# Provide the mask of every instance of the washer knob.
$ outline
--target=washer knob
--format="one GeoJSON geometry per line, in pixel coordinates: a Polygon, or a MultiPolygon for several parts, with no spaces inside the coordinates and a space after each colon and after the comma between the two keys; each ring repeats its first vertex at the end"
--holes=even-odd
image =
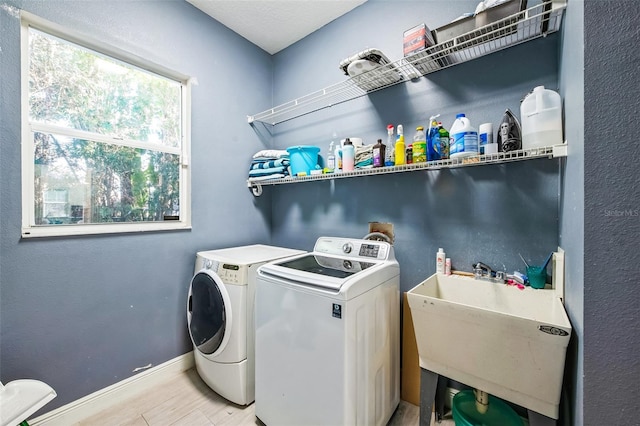
{"type": "Polygon", "coordinates": [[[204,265],[205,269],[211,269],[211,268],[213,264],[212,260],[208,259],[209,260],[206,260],[204,265]]]}
{"type": "Polygon", "coordinates": [[[345,243],[342,247],[343,252],[347,254],[349,254],[352,250],[353,247],[351,243],[345,243]]]}

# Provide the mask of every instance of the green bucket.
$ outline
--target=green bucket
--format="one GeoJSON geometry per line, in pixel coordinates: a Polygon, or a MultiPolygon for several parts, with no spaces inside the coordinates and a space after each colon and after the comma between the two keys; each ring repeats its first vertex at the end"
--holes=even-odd
{"type": "Polygon", "coordinates": [[[457,393],[453,399],[452,408],[453,418],[456,426],[523,426],[522,420],[512,408],[500,399],[489,395],[489,403],[487,411],[483,414],[477,411],[475,404],[475,396],[473,390],[466,390],[457,393]]]}

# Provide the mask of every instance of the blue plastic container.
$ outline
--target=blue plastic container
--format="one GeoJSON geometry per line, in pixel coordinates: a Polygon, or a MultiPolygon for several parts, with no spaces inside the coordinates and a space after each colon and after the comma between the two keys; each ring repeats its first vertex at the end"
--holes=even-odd
{"type": "Polygon", "coordinates": [[[304,172],[308,177],[311,173],[311,170],[314,170],[318,164],[318,157],[320,150],[320,148],[316,146],[294,146],[292,147],[286,148],[290,158],[291,176],[298,176],[299,173],[304,172]]]}

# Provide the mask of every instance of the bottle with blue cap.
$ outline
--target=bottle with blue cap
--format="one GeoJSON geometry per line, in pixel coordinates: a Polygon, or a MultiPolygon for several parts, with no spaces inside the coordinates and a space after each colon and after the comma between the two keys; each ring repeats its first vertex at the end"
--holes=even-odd
{"type": "Polygon", "coordinates": [[[385,155],[384,166],[395,166],[395,146],[394,131],[394,127],[391,123],[387,127],[388,137],[386,146],[385,151],[385,155]]]}
{"type": "Polygon", "coordinates": [[[449,131],[450,137],[450,159],[478,156],[478,134],[476,129],[472,127],[470,120],[466,117],[464,113],[457,114],[457,115],[455,120],[449,131]]]}

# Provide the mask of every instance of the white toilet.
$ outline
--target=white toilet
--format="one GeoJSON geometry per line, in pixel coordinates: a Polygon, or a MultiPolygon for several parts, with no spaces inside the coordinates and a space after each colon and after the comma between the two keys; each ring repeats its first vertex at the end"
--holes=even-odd
{"type": "Polygon", "coordinates": [[[5,386],[0,381],[0,426],[16,426],[22,422],[58,395],[48,384],[37,380],[25,379],[11,381],[5,386]]]}

